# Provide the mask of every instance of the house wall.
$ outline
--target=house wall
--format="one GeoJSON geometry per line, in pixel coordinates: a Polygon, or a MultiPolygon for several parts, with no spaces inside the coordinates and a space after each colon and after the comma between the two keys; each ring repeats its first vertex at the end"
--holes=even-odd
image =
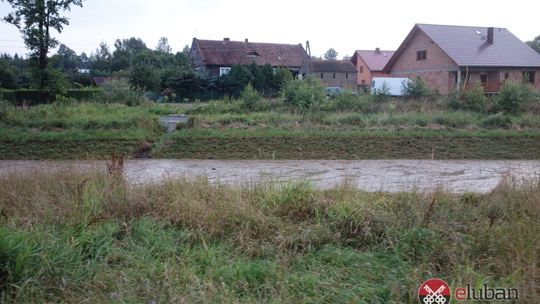
{"type": "Polygon", "coordinates": [[[369,86],[371,85],[372,74],[366,63],[363,60],[361,56],[355,55],[357,56],[356,65],[356,70],[358,71],[357,76],[357,83],[358,87],[369,86]],[[363,67],[363,72],[359,72],[361,71],[361,67],[363,67]]]}
{"type": "Polygon", "coordinates": [[[484,70],[480,70],[468,71],[462,69],[462,83],[467,76],[468,84],[473,84],[481,81],[481,75],[485,74],[487,77],[487,83],[506,83],[521,84],[523,81],[523,73],[526,71],[535,71],[535,83],[530,85],[535,91],[540,91],[540,82],[538,78],[540,75],[540,69],[506,68],[495,69],[491,68],[487,68],[484,70]]]}
{"type": "Polygon", "coordinates": [[[455,87],[455,74],[451,74],[451,72],[457,71],[458,67],[451,58],[424,33],[422,31],[418,31],[411,40],[407,48],[405,48],[394,64],[389,74],[394,77],[407,77],[413,80],[419,76],[429,87],[438,89],[441,94],[449,94],[455,87]],[[426,50],[426,60],[417,60],[417,51],[426,50]]]}
{"type": "Polygon", "coordinates": [[[313,75],[320,80],[322,84],[326,87],[339,87],[353,91],[357,91],[357,73],[329,73],[314,72],[313,75]],[[321,74],[324,76],[321,78],[321,74]],[[336,75],[334,79],[334,74],[336,75]]]}

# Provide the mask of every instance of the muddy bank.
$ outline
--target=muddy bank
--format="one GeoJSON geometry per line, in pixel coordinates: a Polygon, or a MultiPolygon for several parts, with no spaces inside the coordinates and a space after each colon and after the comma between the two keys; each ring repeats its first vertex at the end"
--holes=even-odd
{"type": "MultiPolygon", "coordinates": [[[[347,182],[362,190],[395,192],[416,190],[427,191],[440,187],[455,192],[489,192],[506,176],[512,176],[518,179],[536,177],[540,176],[540,161],[448,161],[426,160],[363,160],[359,161],[337,160],[290,160],[286,161],[214,160],[130,160],[125,162],[125,175],[129,183],[140,183],[161,182],[164,178],[178,176],[195,177],[204,176],[212,181],[233,184],[241,184],[270,181],[283,182],[305,180],[309,181],[317,188],[329,188],[347,182]]],[[[105,161],[0,161],[0,174],[8,174],[12,172],[29,172],[33,170],[65,170],[71,168],[82,170],[89,170],[97,168],[105,170],[105,161]]]]}

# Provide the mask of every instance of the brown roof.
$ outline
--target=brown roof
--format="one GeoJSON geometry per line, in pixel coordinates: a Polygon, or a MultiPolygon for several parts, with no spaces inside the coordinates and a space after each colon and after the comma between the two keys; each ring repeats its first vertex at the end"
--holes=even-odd
{"type": "Polygon", "coordinates": [[[396,51],[376,50],[357,50],[354,55],[361,57],[371,71],[382,71],[388,62],[395,52],[396,51]]]}
{"type": "Polygon", "coordinates": [[[261,43],[233,41],[200,40],[194,37],[193,44],[198,50],[202,57],[203,63],[207,66],[211,65],[230,66],[237,64],[247,65],[254,62],[259,65],[270,64],[276,67],[282,66],[285,67],[300,67],[308,55],[300,43],[295,45],[289,44],[261,43]]]}
{"type": "Polygon", "coordinates": [[[540,55],[505,28],[495,28],[493,42],[492,44],[487,41],[487,27],[460,26],[422,24],[416,24],[396,52],[385,69],[388,70],[392,66],[408,43],[414,36],[419,31],[423,32],[447,54],[458,66],[481,67],[540,67],[540,55]]]}
{"type": "Polygon", "coordinates": [[[323,72],[334,73],[332,72],[341,73],[356,73],[357,71],[354,65],[350,61],[346,60],[316,60],[311,62],[311,72],[315,73],[319,72],[323,72]]]}

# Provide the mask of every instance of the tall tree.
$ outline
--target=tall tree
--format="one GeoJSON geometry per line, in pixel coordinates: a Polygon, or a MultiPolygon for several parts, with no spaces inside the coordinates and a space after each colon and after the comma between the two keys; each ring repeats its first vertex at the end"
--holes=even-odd
{"type": "Polygon", "coordinates": [[[169,44],[168,42],[168,38],[164,37],[161,37],[158,42],[157,46],[156,47],[156,51],[164,53],[170,53],[172,52],[172,48],[169,44]]]}
{"type": "Polygon", "coordinates": [[[540,35],[536,37],[531,41],[528,41],[527,44],[532,48],[539,53],[540,53],[540,35]]]}
{"type": "Polygon", "coordinates": [[[336,60],[338,55],[338,53],[334,48],[330,48],[324,55],[325,60],[336,60]]]}
{"type": "Polygon", "coordinates": [[[49,84],[48,57],[49,50],[57,45],[58,41],[51,36],[51,30],[55,30],[60,34],[64,26],[69,25],[69,20],[64,16],[60,14],[69,9],[73,5],[82,7],[83,0],[1,0],[8,2],[14,10],[2,19],[17,27],[22,34],[26,46],[38,60],[39,76],[39,87],[43,92],[43,98],[48,100],[48,92],[45,91],[49,84]]]}

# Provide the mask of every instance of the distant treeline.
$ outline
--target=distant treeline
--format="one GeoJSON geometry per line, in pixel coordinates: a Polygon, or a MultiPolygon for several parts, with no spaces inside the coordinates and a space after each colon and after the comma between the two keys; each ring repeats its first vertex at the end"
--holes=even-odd
{"type": "MultiPolygon", "coordinates": [[[[78,54],[63,43],[59,47],[57,53],[50,58],[50,73],[52,77],[48,90],[51,96],[60,95],[69,97],[71,90],[81,89],[93,86],[93,77],[112,77],[128,79],[132,89],[146,92],[148,97],[156,100],[181,101],[188,99],[209,99],[227,96],[236,97],[249,82],[258,92],[266,96],[275,96],[284,82],[292,78],[291,72],[284,68],[275,70],[269,65],[260,67],[254,64],[247,66],[234,66],[228,75],[217,77],[196,70],[189,54],[189,46],[185,47],[182,52],[172,53],[167,38],[161,38],[156,48],[151,50],[140,38],[117,39],[112,50],[106,43],[101,43],[94,53],[88,55],[84,53],[78,54]]],[[[38,88],[37,61],[35,57],[24,58],[18,55],[1,54],[0,59],[0,88],[19,91],[21,96],[31,94],[25,91],[38,88]]]]}

